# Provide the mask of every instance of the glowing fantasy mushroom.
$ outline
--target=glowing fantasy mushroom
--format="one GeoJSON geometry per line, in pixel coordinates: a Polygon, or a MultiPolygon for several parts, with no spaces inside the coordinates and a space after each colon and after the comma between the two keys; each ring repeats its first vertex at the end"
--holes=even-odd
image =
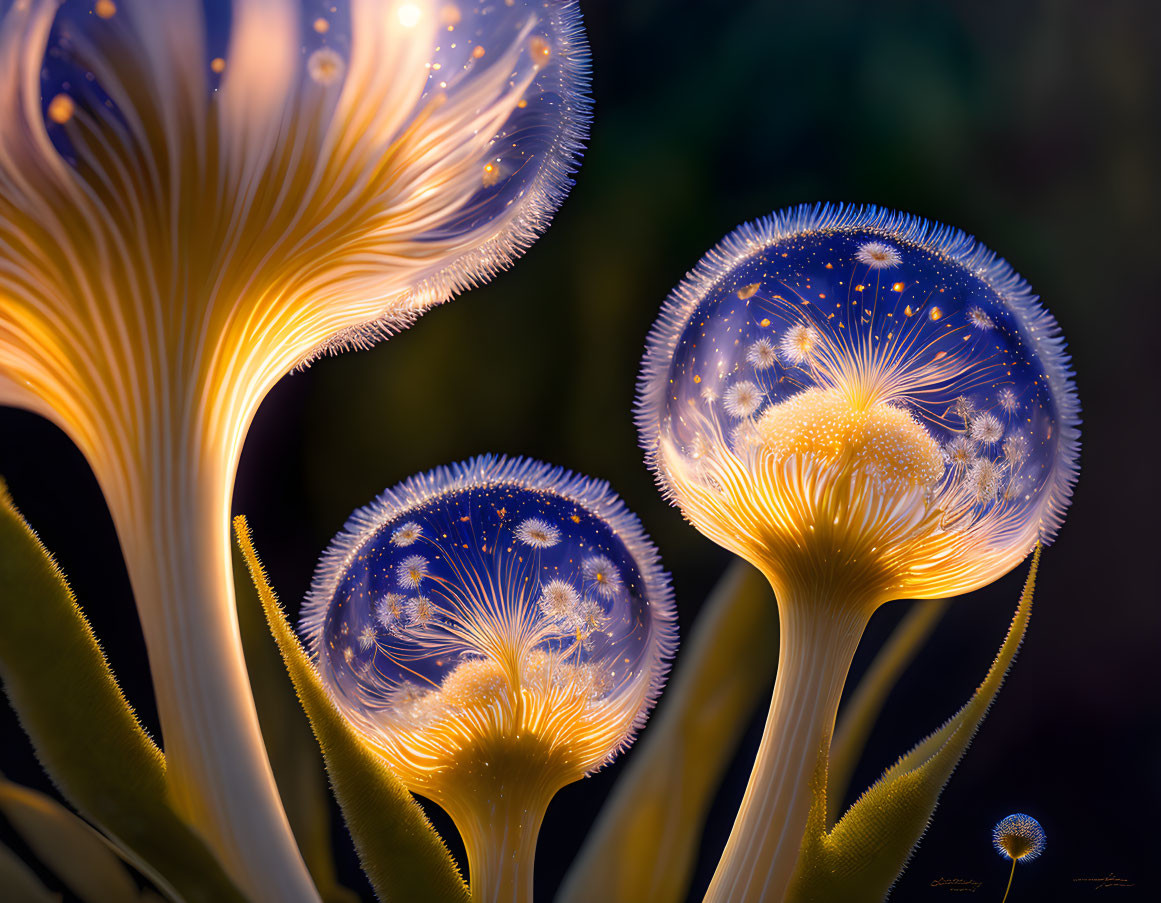
{"type": "Polygon", "coordinates": [[[1006,903],[1011,888],[1017,862],[1033,860],[1043,853],[1046,843],[1046,838],[1044,830],[1036,819],[1023,813],[1014,813],[1002,819],[993,829],[993,844],[998,852],[1012,862],[1009,879],[1001,903],[1006,903]]]}
{"type": "Polygon", "coordinates": [[[1011,267],[961,232],[875,207],[800,207],[739,228],[714,249],[673,293],[650,337],[639,388],[638,423],[647,457],[665,493],[700,531],[761,569],[776,591],[782,628],[778,678],[765,733],[745,798],[707,899],[717,901],[781,900],[794,866],[810,804],[809,778],[827,752],[845,676],[868,618],[881,603],[898,598],[935,598],[964,593],[992,582],[1018,564],[1036,544],[1050,542],[1062,520],[1078,470],[1078,405],[1058,327],[1011,267]]]}
{"type": "Polygon", "coordinates": [[[505,268],[545,227],[567,190],[588,119],[586,50],[575,2],[521,0],[493,4],[351,0],[325,5],[288,0],[232,0],[225,18],[190,0],[8,0],[0,9],[0,400],[40,413],[60,426],[84,452],[103,488],[125,554],[149,651],[174,801],[207,838],[250,899],[280,900],[316,898],[282,813],[261,742],[234,619],[228,535],[229,504],[237,462],[248,425],[266,392],[288,371],[326,353],[367,345],[406,326],[420,313],[505,268]]]}
{"type": "Polygon", "coordinates": [[[342,712],[412,791],[434,800],[453,817],[467,848],[473,900],[531,901],[535,842],[546,807],[557,790],[605,765],[630,742],[660,690],[675,643],[675,617],[668,580],[638,522],[606,485],[527,460],[486,457],[414,477],[355,512],[321,559],[302,617],[302,630],[325,684],[342,712]]]}

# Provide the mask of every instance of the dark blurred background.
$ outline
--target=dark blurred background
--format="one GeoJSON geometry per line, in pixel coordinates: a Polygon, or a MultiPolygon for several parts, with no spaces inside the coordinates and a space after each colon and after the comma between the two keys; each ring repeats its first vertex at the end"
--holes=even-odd
{"type": "MultiPolygon", "coordinates": [[[[980,898],[999,898],[1008,867],[990,847],[990,827],[1005,814],[1028,811],[1047,829],[1047,853],[1018,871],[1013,900],[1086,899],[1099,891],[1085,879],[1113,874],[1136,886],[1099,890],[1108,897],[1157,900],[1158,805],[1161,800],[1161,609],[1157,585],[1157,334],[1161,125],[1161,4],[1083,0],[931,3],[584,1],[594,60],[595,125],[577,186],[547,233],[511,272],[422,318],[413,328],[370,351],[326,360],[281,382],[261,409],[244,452],[234,507],[249,516],[273,580],[292,610],[308,586],[314,559],[351,510],[411,473],[489,450],[529,455],[610,480],[650,530],[673,574],[684,632],[729,558],[662,502],[642,462],[630,414],[644,337],[666,295],[700,256],[738,223],[788,205],[819,200],[874,202],[934,218],[970,231],[1010,261],[1043,297],[1069,338],[1084,412],[1082,474],[1066,525],[1044,557],[1033,619],[1020,657],[892,899],[940,901],[952,893],[938,877],[981,880],[980,898]]],[[[155,730],[145,657],[111,523],[88,467],[61,432],[30,415],[3,408],[0,412],[0,468],[17,502],[66,570],[129,696],[155,730]]],[[[962,704],[985,673],[1016,605],[1023,569],[956,603],[892,697],[854,782],[860,788],[962,704]]],[[[548,901],[620,771],[617,764],[557,796],[540,837],[537,896],[548,901]]],[[[711,814],[690,899],[700,899],[728,833],[761,732],[762,707],[711,814]]],[[[8,709],[0,717],[0,768],[19,781],[50,788],[8,709]]],[[[852,681],[907,607],[899,602],[877,614],[855,664],[852,681]]],[[[366,891],[352,853],[342,852],[345,879],[366,891]]]]}

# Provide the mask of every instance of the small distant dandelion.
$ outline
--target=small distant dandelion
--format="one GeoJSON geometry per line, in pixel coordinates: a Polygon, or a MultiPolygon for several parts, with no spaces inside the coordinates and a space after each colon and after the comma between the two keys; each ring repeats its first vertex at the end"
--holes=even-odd
{"type": "Polygon", "coordinates": [[[410,626],[427,627],[435,618],[435,607],[431,599],[425,596],[417,596],[407,601],[407,609],[410,626]]]}
{"type": "Polygon", "coordinates": [[[998,495],[1003,475],[1003,467],[997,462],[987,458],[979,458],[971,466],[967,473],[966,480],[974,494],[976,502],[980,504],[986,504],[995,500],[998,495]]]}
{"type": "Polygon", "coordinates": [[[579,629],[585,634],[590,634],[604,628],[608,620],[600,604],[596,599],[588,598],[581,603],[576,612],[576,619],[579,629]]]}
{"type": "Polygon", "coordinates": [[[742,419],[731,433],[731,440],[735,449],[743,449],[760,445],[762,441],[761,433],[754,421],[750,419],[742,419]]]}
{"type": "Polygon", "coordinates": [[[1019,401],[1013,389],[1009,388],[1003,388],[997,394],[997,402],[1001,409],[1010,414],[1015,412],[1019,406],[1019,401]]]}
{"type": "Polygon", "coordinates": [[[343,656],[345,661],[348,665],[352,663],[355,655],[354,650],[348,646],[343,648],[343,656]]]}
{"type": "Polygon", "coordinates": [[[706,402],[711,404],[717,401],[719,397],[719,394],[716,389],[708,384],[705,384],[700,391],[701,398],[706,402]]]}
{"type": "Polygon", "coordinates": [[[1005,438],[1002,449],[1004,458],[1011,464],[1015,465],[1020,463],[1027,459],[1029,455],[1029,444],[1027,439],[1023,434],[1015,433],[1005,438]]]}
{"type": "Polygon", "coordinates": [[[576,614],[580,600],[580,596],[574,587],[567,582],[559,579],[551,581],[543,586],[539,602],[540,609],[545,616],[554,621],[571,624],[576,614]]]}
{"type": "Polygon", "coordinates": [[[979,306],[973,306],[967,310],[967,319],[972,326],[982,331],[987,331],[995,328],[995,324],[991,317],[979,306]]]}
{"type": "Polygon", "coordinates": [[[396,568],[396,576],[399,583],[406,587],[414,589],[418,588],[422,580],[427,576],[429,564],[426,558],[420,555],[411,555],[404,559],[396,568]]]}
{"type": "Polygon", "coordinates": [[[996,443],[1002,438],[1003,428],[998,419],[990,413],[985,412],[972,417],[970,427],[970,435],[973,440],[989,445],[996,443]]]}
{"type": "Polygon", "coordinates": [[[966,470],[973,464],[976,458],[976,444],[965,436],[957,436],[945,445],[943,451],[945,461],[950,465],[961,470],[966,470]]]}
{"type": "Polygon", "coordinates": [[[368,651],[377,642],[378,636],[376,628],[372,625],[366,625],[360,633],[358,639],[360,650],[364,652],[368,651]]]}
{"type": "Polygon", "coordinates": [[[895,267],[901,263],[901,256],[895,248],[880,242],[869,242],[860,246],[856,253],[857,260],[873,269],[882,269],[895,267]]]}
{"type": "Polygon", "coordinates": [[[763,395],[760,389],[754,382],[747,380],[739,380],[730,386],[725,392],[723,398],[723,406],[730,415],[740,418],[750,416],[762,405],[763,395]]]}
{"type": "Polygon", "coordinates": [[[404,596],[394,593],[389,593],[380,598],[376,606],[376,618],[382,627],[390,632],[396,632],[403,618],[404,596]]]}
{"type": "Polygon", "coordinates": [[[774,344],[770,339],[763,337],[755,341],[747,351],[746,359],[757,369],[764,369],[773,365],[776,360],[776,352],[774,344]]]}
{"type": "Polygon", "coordinates": [[[1012,861],[1012,868],[1006,890],[1001,903],[1005,903],[1009,894],[1014,876],[1016,862],[1021,861],[1029,861],[1038,857],[1045,850],[1046,838],[1043,828],[1035,818],[1023,813],[1014,813],[1001,820],[993,829],[993,844],[1000,855],[1012,861]]]}
{"type": "Polygon", "coordinates": [[[593,583],[598,593],[607,597],[615,596],[620,590],[622,586],[622,578],[614,563],[605,556],[596,556],[585,561],[582,566],[582,572],[585,579],[593,583]]]}
{"type": "Polygon", "coordinates": [[[412,545],[422,534],[422,529],[419,524],[412,522],[407,522],[396,529],[393,533],[391,539],[392,544],[399,547],[404,547],[412,545]]]}
{"type": "Polygon", "coordinates": [[[779,349],[783,357],[789,362],[797,365],[805,363],[813,357],[819,338],[817,331],[810,325],[799,323],[789,328],[783,335],[779,343],[779,349]]]}
{"type": "Polygon", "coordinates": [[[954,401],[953,405],[954,413],[964,421],[966,426],[975,412],[975,406],[973,402],[965,396],[958,396],[954,401]]]}
{"type": "Polygon", "coordinates": [[[516,528],[516,536],[520,541],[529,546],[538,549],[548,548],[557,544],[560,540],[561,534],[559,529],[554,525],[539,518],[527,518],[516,528]]]}
{"type": "Polygon", "coordinates": [[[310,76],[316,83],[326,86],[334,84],[342,77],[345,67],[345,62],[339,54],[329,47],[322,47],[312,53],[307,61],[307,69],[310,76]]]}

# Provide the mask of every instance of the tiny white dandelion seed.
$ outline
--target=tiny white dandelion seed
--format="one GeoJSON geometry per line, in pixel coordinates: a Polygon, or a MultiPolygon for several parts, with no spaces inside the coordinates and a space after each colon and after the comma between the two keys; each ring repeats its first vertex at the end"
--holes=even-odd
{"type": "Polygon", "coordinates": [[[1013,466],[1026,460],[1029,455],[1029,443],[1025,436],[1019,433],[1015,433],[1010,435],[1005,439],[1002,447],[1004,458],[1013,466]]]}
{"type": "Polygon", "coordinates": [[[711,404],[717,401],[719,397],[719,394],[716,389],[708,384],[705,384],[700,391],[701,398],[706,402],[711,404]]]}
{"type": "Polygon", "coordinates": [[[576,612],[576,621],[579,629],[582,633],[587,635],[604,628],[608,620],[599,602],[595,599],[589,598],[581,603],[576,612]]]}
{"type": "Polygon", "coordinates": [[[989,445],[999,442],[1003,434],[1003,427],[997,418],[990,413],[984,412],[973,417],[970,424],[970,435],[973,440],[989,445]]]}
{"type": "Polygon", "coordinates": [[[1015,412],[1019,406],[1019,401],[1013,389],[1009,388],[1003,388],[997,394],[997,402],[1002,410],[1010,414],[1015,412]]]}
{"type": "Polygon", "coordinates": [[[390,632],[396,632],[403,619],[405,598],[401,595],[394,593],[387,593],[376,603],[376,618],[382,627],[390,632]]]}
{"type": "Polygon", "coordinates": [[[954,401],[953,406],[955,413],[967,424],[972,416],[975,412],[975,406],[973,402],[965,396],[958,396],[954,401]]]}
{"type": "Polygon", "coordinates": [[[754,413],[762,404],[764,397],[760,389],[754,382],[747,380],[740,380],[728,387],[723,396],[723,406],[730,415],[738,418],[747,417],[754,413]]]}
{"type": "Polygon", "coordinates": [[[533,517],[525,519],[517,528],[515,532],[518,539],[525,544],[537,549],[549,548],[555,545],[560,541],[561,535],[560,530],[554,525],[542,519],[533,517]]]}
{"type": "Polygon", "coordinates": [[[427,576],[429,564],[426,558],[420,555],[410,555],[399,564],[396,569],[396,576],[399,583],[406,587],[414,589],[419,587],[423,579],[427,576]]]}
{"type": "Polygon", "coordinates": [[[366,625],[360,633],[358,639],[360,650],[366,652],[377,642],[378,636],[376,628],[372,625],[366,625]]]}
{"type": "Polygon", "coordinates": [[[731,435],[731,441],[734,448],[740,451],[744,449],[759,446],[762,442],[762,436],[755,422],[750,419],[742,419],[734,429],[731,435]]]}
{"type": "Polygon", "coordinates": [[[985,331],[991,330],[995,328],[995,324],[991,317],[979,306],[973,306],[967,310],[967,319],[972,326],[980,330],[985,331]]]}
{"type": "Polygon", "coordinates": [[[784,359],[790,363],[798,365],[807,362],[813,358],[819,338],[817,331],[810,325],[799,323],[786,330],[779,342],[779,349],[784,359]]]}
{"type": "Polygon", "coordinates": [[[957,436],[948,442],[943,449],[943,454],[946,462],[951,466],[960,470],[966,470],[974,463],[976,456],[976,444],[966,436],[957,436]]]}
{"type": "Polygon", "coordinates": [[[407,610],[410,626],[427,627],[435,618],[435,606],[427,596],[417,596],[407,601],[407,610]]]}
{"type": "Polygon", "coordinates": [[[598,593],[607,597],[615,596],[620,590],[622,585],[622,577],[613,562],[605,556],[595,556],[584,561],[582,565],[582,572],[585,579],[593,583],[598,593]]]}
{"type": "Polygon", "coordinates": [[[575,617],[580,600],[580,596],[574,587],[565,581],[561,580],[553,580],[543,586],[539,601],[539,608],[546,617],[554,621],[571,624],[575,617]]]}
{"type": "Polygon", "coordinates": [[[404,547],[409,546],[416,542],[422,534],[422,529],[420,525],[414,522],[407,522],[398,527],[392,534],[391,543],[398,547],[404,547]]]}
{"type": "Polygon", "coordinates": [[[307,60],[307,69],[310,76],[316,83],[326,86],[334,84],[342,77],[345,67],[345,62],[339,54],[329,47],[321,47],[313,52],[307,60]]]}
{"type": "Polygon", "coordinates": [[[349,645],[343,649],[343,656],[345,661],[348,665],[352,663],[355,655],[354,651],[349,645]]]}
{"type": "Polygon", "coordinates": [[[774,344],[770,339],[763,337],[751,344],[747,352],[746,359],[757,369],[767,369],[776,362],[776,352],[774,344]]]}
{"type": "Polygon", "coordinates": [[[977,503],[984,504],[994,501],[998,494],[1003,474],[1003,466],[989,458],[978,458],[967,473],[967,483],[974,495],[977,503]]]}
{"type": "Polygon", "coordinates": [[[901,263],[901,256],[895,248],[880,242],[869,242],[860,246],[855,253],[858,261],[873,269],[893,268],[901,263]]]}

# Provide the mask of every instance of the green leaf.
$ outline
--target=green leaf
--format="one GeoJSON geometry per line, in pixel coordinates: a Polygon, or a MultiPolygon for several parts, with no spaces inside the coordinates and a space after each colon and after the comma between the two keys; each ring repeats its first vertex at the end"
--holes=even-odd
{"type": "Polygon", "coordinates": [[[0,842],[0,889],[4,890],[6,903],[59,903],[59,896],[48,890],[29,866],[8,847],[0,842]]]}
{"type": "Polygon", "coordinates": [[[969,701],[947,723],[904,756],[858,799],[832,829],[827,830],[827,776],[824,756],[813,783],[813,804],[796,871],[787,899],[791,903],[829,903],[838,899],[850,903],[882,900],[905,866],[913,850],[929,824],[940,795],[995,698],[1018,649],[1028,623],[1040,553],[1037,546],[1020,602],[1006,637],[988,673],[969,701]]]}
{"type": "Polygon", "coordinates": [[[35,790],[0,779],[0,809],[40,861],[82,900],[88,903],[115,903],[138,900],[137,885],[107,841],[86,823],[50,797],[35,790]]]}
{"type": "Polygon", "coordinates": [[[677,660],[675,672],[655,714],[565,880],[557,899],[558,903],[641,903],[671,903],[685,899],[707,810],[756,707],[767,697],[776,672],[779,638],[777,607],[767,580],[749,564],[737,559],[726,571],[706,603],[677,660]]]}
{"type": "Polygon", "coordinates": [[[267,625],[262,606],[240,551],[235,549],[234,571],[238,618],[246,662],[264,740],[280,795],[293,832],[311,875],[325,903],[357,903],[358,895],[337,883],[331,840],[330,795],[321,754],[271,632],[267,625]]]}
{"type": "Polygon", "coordinates": [[[243,900],[198,836],[167,804],[164,755],[143,730],[114,677],[96,639],[59,567],[11,502],[6,486],[0,481],[0,673],[6,693],[36,751],[37,757],[64,797],[121,848],[128,859],[173,899],[219,903],[243,900]]]}
{"type": "Polygon", "coordinates": [[[448,850],[413,797],[335,707],[308,656],[285,617],[255,551],[245,518],[239,515],[234,522],[238,542],[261,601],[270,628],[320,746],[331,781],[364,868],[379,898],[385,901],[469,901],[468,891],[448,850]]]}
{"type": "Polygon", "coordinates": [[[852,774],[886,699],[903,672],[928,639],[949,605],[949,599],[917,601],[895,628],[861,679],[854,693],[841,712],[831,745],[828,767],[828,817],[832,824],[837,814],[837,808],[845,798],[852,774]]]}

